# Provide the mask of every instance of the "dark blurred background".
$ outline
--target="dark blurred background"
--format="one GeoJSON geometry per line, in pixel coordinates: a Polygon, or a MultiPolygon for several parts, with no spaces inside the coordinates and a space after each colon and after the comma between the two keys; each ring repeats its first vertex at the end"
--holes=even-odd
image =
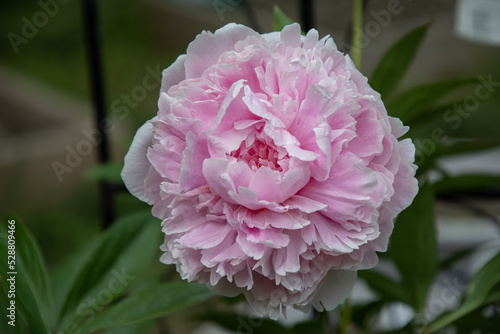
{"type": "MultiPolygon", "coordinates": [[[[81,144],[90,141],[86,135],[95,130],[83,30],[81,0],[42,0],[38,1],[1,1],[0,6],[0,29],[2,36],[0,47],[0,216],[13,211],[24,219],[36,236],[52,268],[68,254],[97,234],[101,227],[97,182],[87,175],[97,162],[96,145],[81,144]],[[84,154],[72,155],[79,150],[84,154]]],[[[106,103],[111,128],[109,132],[112,162],[119,167],[137,128],[155,115],[157,108],[159,69],[166,68],[202,30],[214,30],[230,22],[245,23],[261,33],[273,31],[273,6],[277,5],[294,20],[301,22],[300,4],[298,0],[146,0],[114,1],[98,1],[106,103]]],[[[456,0],[401,0],[398,7],[400,11],[390,17],[390,22],[371,26],[373,30],[367,32],[363,53],[362,72],[369,77],[384,51],[402,36],[418,25],[428,22],[434,22],[401,88],[445,78],[489,76],[500,82],[500,47],[458,38],[455,32],[456,16],[456,0]]],[[[340,46],[348,44],[351,15],[351,0],[314,0],[307,3],[312,10],[312,22],[322,36],[330,34],[340,46]]],[[[472,115],[455,133],[476,133],[482,136],[498,136],[497,131],[486,130],[485,124],[500,123],[498,94],[481,104],[478,115],[472,115]]],[[[117,192],[115,197],[117,205],[117,216],[146,206],[125,192],[117,192]]],[[[365,12],[365,23],[377,22],[377,15],[388,8],[390,1],[372,0],[365,12]]],[[[479,203],[497,209],[498,202],[479,203]]]]}

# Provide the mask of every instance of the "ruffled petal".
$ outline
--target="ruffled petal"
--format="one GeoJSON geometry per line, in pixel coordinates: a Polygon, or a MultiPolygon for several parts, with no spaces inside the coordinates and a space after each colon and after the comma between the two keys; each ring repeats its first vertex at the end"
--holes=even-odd
{"type": "Polygon", "coordinates": [[[196,37],[194,41],[190,43],[187,49],[187,56],[185,60],[185,70],[187,79],[200,77],[207,68],[217,63],[220,57],[223,53],[234,49],[236,43],[250,36],[260,37],[260,35],[248,27],[238,24],[230,23],[212,33],[207,31],[204,31],[196,37]]]}
{"type": "Polygon", "coordinates": [[[317,311],[332,311],[340,304],[344,302],[350,295],[356,281],[357,273],[354,271],[334,270],[329,271],[322,284],[321,287],[314,298],[312,304],[317,311]]]}
{"type": "Polygon", "coordinates": [[[152,121],[148,121],[138,129],[130,148],[124,159],[124,167],[121,173],[121,176],[129,192],[142,201],[148,202],[148,199],[145,194],[144,182],[151,166],[147,157],[147,151],[151,144],[153,129],[152,121]]]}

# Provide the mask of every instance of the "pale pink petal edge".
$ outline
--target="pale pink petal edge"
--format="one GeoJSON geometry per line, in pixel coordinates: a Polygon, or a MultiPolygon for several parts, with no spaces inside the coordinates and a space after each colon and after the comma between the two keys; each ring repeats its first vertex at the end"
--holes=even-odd
{"type": "Polygon", "coordinates": [[[147,157],[147,151],[150,146],[153,133],[153,126],[152,122],[155,118],[147,122],[139,128],[135,135],[131,146],[124,159],[124,166],[122,170],[121,175],[126,187],[132,195],[145,202],[148,201],[145,194],[145,187],[144,183],[151,165],[147,157]]]}

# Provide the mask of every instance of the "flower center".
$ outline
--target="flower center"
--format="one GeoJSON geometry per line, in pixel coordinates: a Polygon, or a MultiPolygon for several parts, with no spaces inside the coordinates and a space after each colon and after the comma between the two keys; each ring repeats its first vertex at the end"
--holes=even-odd
{"type": "Polygon", "coordinates": [[[253,143],[248,145],[244,140],[238,149],[230,153],[231,156],[236,158],[240,161],[245,161],[252,170],[255,171],[261,167],[265,166],[280,172],[284,169],[280,165],[279,153],[273,147],[269,145],[261,139],[256,139],[253,143]]]}

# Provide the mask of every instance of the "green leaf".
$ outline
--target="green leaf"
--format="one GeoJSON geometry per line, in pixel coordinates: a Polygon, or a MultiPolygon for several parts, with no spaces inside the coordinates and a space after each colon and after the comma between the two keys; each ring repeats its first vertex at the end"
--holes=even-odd
{"type": "Polygon", "coordinates": [[[216,313],[211,313],[202,318],[214,322],[228,330],[233,332],[240,333],[267,334],[265,333],[284,334],[295,333],[287,329],[277,322],[272,320],[260,318],[261,317],[250,315],[241,315],[236,313],[224,312],[220,312],[216,313]]]}
{"type": "Polygon", "coordinates": [[[451,324],[482,306],[482,305],[500,300],[500,293],[494,293],[490,295],[492,289],[500,283],[500,252],[499,252],[479,270],[470,283],[462,304],[459,308],[451,312],[444,314],[433,321],[426,329],[423,333],[431,333],[435,331],[451,324]]]}
{"type": "Polygon", "coordinates": [[[394,117],[400,118],[404,124],[408,124],[417,119],[422,115],[427,113],[437,107],[439,101],[440,101],[446,96],[457,89],[477,82],[477,80],[472,78],[468,78],[464,79],[452,79],[430,84],[426,84],[413,88],[402,93],[393,99],[389,100],[386,104],[387,109],[389,114],[394,117]]]}
{"type": "Polygon", "coordinates": [[[398,85],[405,74],[416,54],[426,34],[430,24],[425,24],[414,29],[402,38],[387,51],[376,68],[370,82],[371,87],[381,94],[383,98],[390,95],[398,85]]]}
{"type": "MultiPolygon", "coordinates": [[[[1,239],[0,248],[2,256],[0,263],[1,272],[5,274],[1,282],[1,286],[4,294],[10,294],[10,285],[7,280],[12,278],[15,282],[15,305],[16,309],[25,319],[28,323],[31,331],[38,333],[48,333],[50,326],[50,312],[52,303],[47,271],[42,254],[36,241],[31,233],[20,219],[13,217],[8,217],[1,225],[1,239]],[[8,255],[8,240],[11,235],[10,239],[15,241],[15,262],[14,267],[10,267],[8,255]],[[17,274],[9,274],[11,272],[17,274]]],[[[16,317],[16,321],[21,320],[16,317]]]]}
{"type": "Polygon", "coordinates": [[[390,240],[389,249],[389,254],[394,261],[402,277],[402,283],[404,288],[409,292],[411,299],[411,304],[418,312],[425,307],[425,300],[430,286],[433,281],[438,263],[438,256],[434,222],[434,203],[435,201],[433,189],[428,185],[424,185],[420,189],[412,204],[399,215],[395,223],[395,228],[390,240]]]}
{"type": "Polygon", "coordinates": [[[417,145],[416,161],[420,167],[417,170],[417,175],[421,175],[430,169],[436,168],[436,160],[443,157],[468,153],[474,153],[479,151],[497,147],[500,143],[498,140],[466,140],[454,141],[453,144],[441,144],[431,139],[430,135],[419,144],[415,139],[416,147],[417,145]]]}
{"type": "Polygon", "coordinates": [[[276,5],[274,7],[274,31],[280,31],[286,26],[293,23],[295,22],[290,18],[276,5]]]}
{"type": "Polygon", "coordinates": [[[158,285],[140,293],[135,293],[126,298],[115,305],[98,314],[95,318],[85,323],[79,328],[82,334],[129,325],[157,318],[192,305],[198,304],[212,296],[212,292],[202,285],[184,282],[177,282],[158,285]]]}
{"type": "Polygon", "coordinates": [[[160,243],[160,227],[157,219],[153,218],[150,213],[146,212],[133,215],[119,220],[105,233],[97,246],[87,260],[78,275],[64,304],[62,317],[63,330],[70,332],[85,317],[93,318],[96,314],[127,290],[149,264],[160,243]]]}
{"type": "Polygon", "coordinates": [[[449,269],[450,268],[456,263],[461,260],[469,256],[477,250],[479,246],[477,245],[475,246],[462,249],[452,254],[440,261],[439,268],[441,270],[449,269]]]}
{"type": "Polygon", "coordinates": [[[363,329],[373,328],[374,324],[377,320],[383,307],[388,303],[384,300],[377,300],[365,304],[359,305],[354,305],[352,308],[352,321],[359,327],[363,329]]]}
{"type": "Polygon", "coordinates": [[[500,283],[500,252],[499,252],[479,270],[470,283],[464,300],[464,304],[475,304],[479,305],[488,299],[490,291],[498,284],[500,283]]]}
{"type": "Polygon", "coordinates": [[[454,155],[470,153],[474,153],[480,151],[495,148],[500,145],[500,140],[493,139],[495,140],[466,140],[458,141],[452,145],[442,146],[438,146],[435,156],[438,157],[442,157],[454,155]]]}
{"type": "Polygon", "coordinates": [[[293,328],[293,332],[299,334],[305,333],[312,334],[328,334],[326,333],[325,332],[325,326],[322,321],[322,317],[317,317],[317,319],[316,320],[308,321],[296,324],[293,328]]]}
{"type": "Polygon", "coordinates": [[[124,327],[120,327],[113,329],[108,330],[103,332],[102,334],[144,334],[151,333],[153,329],[154,325],[154,321],[144,321],[137,324],[129,325],[124,327]]]}
{"type": "Polygon", "coordinates": [[[409,131],[405,135],[404,137],[409,138],[431,138],[436,128],[443,129],[446,133],[446,137],[451,137],[452,132],[448,130],[449,126],[444,118],[444,114],[451,109],[453,109],[453,106],[462,102],[455,101],[429,109],[428,111],[422,114],[417,118],[412,120],[409,131]]]}
{"type": "MultiPolygon", "coordinates": [[[[54,316],[56,317],[61,314],[62,308],[73,286],[83,270],[85,265],[89,262],[89,260],[99,243],[97,238],[96,240],[91,241],[84,247],[69,256],[64,262],[64,263],[55,268],[51,273],[52,290],[54,295],[54,316]]],[[[54,323],[58,323],[58,319],[54,319],[54,323]]]]}
{"type": "Polygon", "coordinates": [[[459,333],[467,334],[474,333],[496,333],[500,332],[500,324],[498,315],[497,314],[496,319],[492,318],[488,318],[483,315],[480,309],[458,320],[455,325],[459,333]]]}
{"type": "Polygon", "coordinates": [[[443,194],[456,194],[460,192],[478,192],[483,191],[487,189],[498,189],[500,186],[500,176],[486,175],[460,175],[462,176],[451,177],[447,177],[440,180],[433,184],[436,191],[436,193],[443,194]]]}
{"type": "Polygon", "coordinates": [[[400,301],[407,304],[412,304],[411,298],[408,294],[408,291],[399,283],[380,273],[373,270],[363,270],[358,272],[358,277],[364,279],[369,286],[373,290],[379,294],[386,300],[393,301],[400,301]]]}
{"type": "Polygon", "coordinates": [[[121,165],[110,163],[106,163],[104,164],[100,164],[95,166],[87,171],[84,176],[86,180],[93,181],[107,181],[120,184],[123,183],[121,176],[121,170],[123,169],[123,165],[121,165]]]}

